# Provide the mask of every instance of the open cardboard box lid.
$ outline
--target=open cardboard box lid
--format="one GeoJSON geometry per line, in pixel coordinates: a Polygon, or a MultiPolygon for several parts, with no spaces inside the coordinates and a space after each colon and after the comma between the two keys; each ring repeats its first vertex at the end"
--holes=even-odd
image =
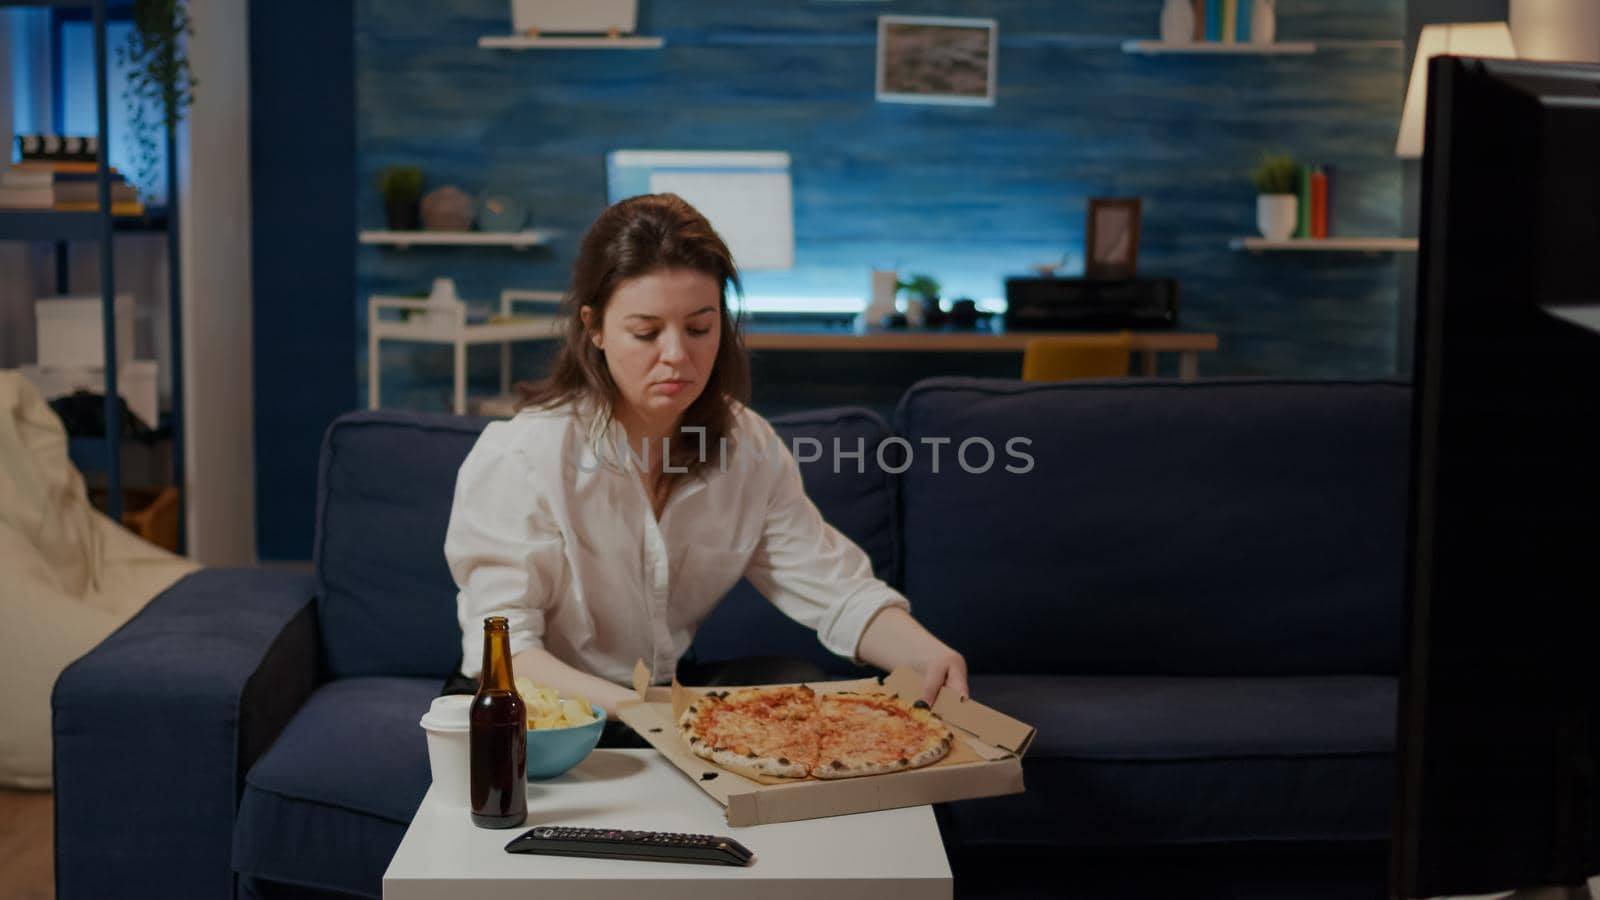
{"type": "MultiPolygon", "coordinates": [[[[670,689],[650,686],[651,673],[641,662],[636,666],[634,685],[641,700],[621,705],[618,716],[725,808],[725,816],[730,826],[767,824],[1023,792],[1022,760],[1036,729],[975,701],[941,691],[932,708],[956,734],[957,740],[948,756],[929,766],[907,771],[837,780],[752,778],[721,768],[694,754],[683,741],[676,724],[679,713],[706,689],[688,688],[674,682],[670,689]]],[[[872,678],[810,684],[819,694],[844,690],[881,691],[914,698],[921,693],[922,677],[914,668],[898,668],[881,683],[872,678]]]]}

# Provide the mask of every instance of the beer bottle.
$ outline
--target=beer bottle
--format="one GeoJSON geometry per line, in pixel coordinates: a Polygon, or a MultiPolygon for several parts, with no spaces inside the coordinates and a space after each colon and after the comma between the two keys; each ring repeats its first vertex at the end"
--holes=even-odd
{"type": "Polygon", "coordinates": [[[479,687],[470,708],[470,793],[472,821],[477,826],[487,828],[511,828],[523,824],[526,818],[526,706],[514,687],[508,625],[506,617],[495,616],[485,619],[484,654],[479,687]]]}

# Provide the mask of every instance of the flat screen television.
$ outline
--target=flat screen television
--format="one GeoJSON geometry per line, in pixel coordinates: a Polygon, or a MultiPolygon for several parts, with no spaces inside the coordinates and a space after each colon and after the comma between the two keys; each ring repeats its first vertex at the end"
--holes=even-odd
{"type": "Polygon", "coordinates": [[[1407,601],[1408,654],[1401,681],[1400,778],[1390,891],[1400,898],[1476,894],[1539,886],[1576,887],[1600,871],[1600,816],[1595,783],[1600,756],[1600,385],[1600,67],[1439,57],[1431,62],[1419,260],[1407,601]]]}

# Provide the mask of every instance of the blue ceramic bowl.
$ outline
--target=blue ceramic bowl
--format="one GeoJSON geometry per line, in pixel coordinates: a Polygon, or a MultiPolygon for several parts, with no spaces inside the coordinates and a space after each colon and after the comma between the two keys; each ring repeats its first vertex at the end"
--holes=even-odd
{"type": "Polygon", "coordinates": [[[605,710],[592,706],[596,721],[582,725],[563,728],[530,730],[526,731],[526,777],[530,780],[546,779],[561,775],[580,762],[594,749],[600,738],[606,719],[605,710]]]}

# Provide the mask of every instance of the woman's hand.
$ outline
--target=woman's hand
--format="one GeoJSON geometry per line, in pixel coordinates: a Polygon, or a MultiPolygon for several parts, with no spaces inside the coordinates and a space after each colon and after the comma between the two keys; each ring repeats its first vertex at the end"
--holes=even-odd
{"type": "Polygon", "coordinates": [[[930,705],[935,701],[941,688],[949,689],[958,697],[964,699],[969,696],[966,662],[960,654],[952,650],[923,664],[924,687],[922,699],[930,705]]]}
{"type": "Polygon", "coordinates": [[[922,699],[931,705],[942,688],[950,689],[962,698],[968,697],[967,665],[961,654],[939,640],[916,621],[904,608],[889,606],[880,610],[869,623],[858,645],[858,658],[889,672],[905,664],[923,672],[924,682],[922,699]]]}

